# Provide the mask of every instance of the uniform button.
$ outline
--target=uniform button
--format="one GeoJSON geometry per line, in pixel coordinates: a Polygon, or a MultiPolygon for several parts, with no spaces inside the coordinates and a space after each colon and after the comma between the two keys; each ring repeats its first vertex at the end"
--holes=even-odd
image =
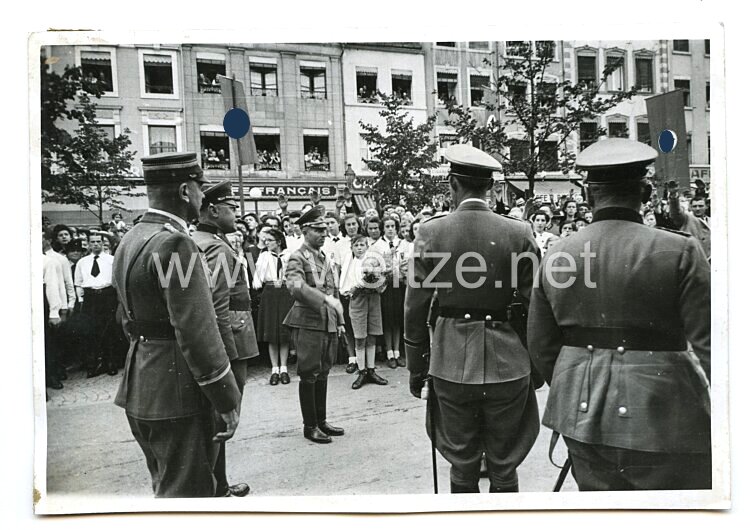
{"type": "Polygon", "coordinates": [[[618,413],[621,415],[625,415],[627,412],[628,411],[626,407],[622,406],[618,408],[618,413]]]}
{"type": "Polygon", "coordinates": [[[589,352],[594,351],[594,346],[592,345],[588,345],[587,348],[589,352]]]}
{"type": "Polygon", "coordinates": [[[586,402],[581,402],[580,405],[580,410],[586,412],[588,408],[588,403],[586,402]]]}
{"type": "Polygon", "coordinates": [[[491,315],[486,315],[485,320],[487,321],[491,321],[492,319],[491,315]]]}
{"type": "Polygon", "coordinates": [[[139,339],[139,341],[143,341],[145,340],[144,336],[140,336],[139,339]]]}
{"type": "Polygon", "coordinates": [[[468,313],[467,312],[464,316],[464,318],[468,320],[469,318],[470,320],[471,315],[468,313]]]}
{"type": "Polygon", "coordinates": [[[625,352],[625,348],[622,346],[618,346],[617,349],[618,353],[623,354],[625,352]]]}
{"type": "Polygon", "coordinates": [[[241,324],[243,324],[246,322],[244,321],[246,320],[242,319],[240,320],[241,324]]]}

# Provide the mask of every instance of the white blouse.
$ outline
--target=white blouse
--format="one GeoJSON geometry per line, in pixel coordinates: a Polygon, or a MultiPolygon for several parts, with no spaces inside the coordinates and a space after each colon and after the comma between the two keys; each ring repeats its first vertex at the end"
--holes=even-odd
{"type": "Polygon", "coordinates": [[[256,263],[256,269],[253,278],[253,289],[260,289],[265,282],[283,280],[284,278],[284,273],[288,260],[288,254],[285,249],[278,257],[269,251],[261,252],[256,263]],[[277,274],[277,262],[280,258],[282,265],[280,274],[277,274]]]}

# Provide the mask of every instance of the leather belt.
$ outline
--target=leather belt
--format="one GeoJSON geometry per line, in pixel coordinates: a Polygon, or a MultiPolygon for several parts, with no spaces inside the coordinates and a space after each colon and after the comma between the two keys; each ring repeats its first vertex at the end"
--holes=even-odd
{"type": "Polygon", "coordinates": [[[632,350],[653,351],[682,351],[686,349],[686,339],[680,331],[621,327],[568,327],[563,329],[563,344],[571,346],[587,348],[591,351],[595,348],[616,349],[621,353],[628,349],[632,350]]]}
{"type": "Polygon", "coordinates": [[[473,308],[438,307],[438,315],[445,318],[451,318],[475,321],[497,321],[504,322],[508,321],[507,310],[494,310],[473,308]]]}
{"type": "Polygon", "coordinates": [[[132,336],[138,337],[140,340],[147,339],[175,339],[175,331],[169,321],[130,321],[128,324],[128,329],[132,336]]]}

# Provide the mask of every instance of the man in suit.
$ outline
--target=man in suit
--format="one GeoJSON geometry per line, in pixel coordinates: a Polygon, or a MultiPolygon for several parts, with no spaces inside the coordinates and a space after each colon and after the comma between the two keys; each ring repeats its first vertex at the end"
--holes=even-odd
{"type": "Polygon", "coordinates": [[[237,428],[241,395],[217,325],[210,288],[203,268],[200,250],[188,234],[187,219],[197,218],[203,197],[200,184],[206,183],[195,153],[165,153],[142,158],[149,208],[139,223],[125,235],[114,257],[113,283],[123,309],[124,327],[130,341],[124,375],[114,404],[124,408],[133,434],[145,455],[156,497],[212,497],[216,491],[214,469],[220,442],[230,439],[237,428]],[[214,420],[215,412],[227,426],[224,432],[216,432],[214,420]]]}
{"type": "Polygon", "coordinates": [[[657,158],[657,152],[645,144],[625,139],[604,139],[582,151],[576,165],[587,172],[588,195],[594,212],[593,223],[584,230],[560,241],[544,258],[532,295],[528,325],[529,351],[551,387],[542,423],[565,437],[574,476],[580,490],[711,489],[710,411],[707,386],[710,379],[710,268],[699,242],[688,234],[643,225],[638,207],[652,194],[646,178],[647,166],[657,158]],[[688,353],[688,341],[695,353],[688,353]]]}
{"type": "Polygon", "coordinates": [[[429,407],[436,407],[435,446],[451,464],[451,493],[478,493],[482,452],[486,453],[490,482],[490,492],[517,492],[519,487],[516,470],[531,449],[539,430],[537,402],[530,378],[530,361],[528,353],[508,319],[508,306],[512,303],[515,291],[527,303],[533,280],[533,267],[540,254],[528,223],[492,213],[484,199],[492,184],[492,172],[500,170],[500,164],[492,157],[468,144],[448,147],[445,156],[451,164],[449,179],[452,203],[458,205],[453,213],[422,222],[415,242],[413,270],[406,291],[404,330],[411,393],[418,398],[427,374],[433,379],[429,407]],[[428,365],[424,356],[430,349],[427,324],[432,296],[436,288],[438,309],[428,365]]]}
{"type": "Polygon", "coordinates": [[[339,337],[345,334],[345,323],[342,305],[338,297],[338,281],[332,261],[321,249],[324,243],[327,229],[322,207],[313,207],[296,220],[305,238],[301,246],[290,255],[286,271],[286,284],[295,300],[283,323],[292,328],[292,339],[297,348],[297,370],[300,378],[299,397],[304,426],[304,437],[316,443],[331,443],[331,436],[342,436],[345,430],[331,425],[327,422],[327,383],[329,371],[335,360],[339,337]]]}
{"type": "MultiPolygon", "coordinates": [[[[250,295],[242,264],[226,237],[227,233],[234,233],[237,204],[232,192],[231,182],[227,180],[217,184],[206,187],[198,224],[193,238],[206,259],[218,327],[239,389],[242,394],[247,376],[247,361],[259,354],[254,327],[250,311],[250,295]]],[[[225,443],[221,442],[215,470],[217,485],[216,496],[246,496],[249,492],[249,486],[245,483],[229,485],[226,474],[226,454],[225,443]]],[[[225,428],[222,422],[217,422],[220,430],[225,428]]]]}

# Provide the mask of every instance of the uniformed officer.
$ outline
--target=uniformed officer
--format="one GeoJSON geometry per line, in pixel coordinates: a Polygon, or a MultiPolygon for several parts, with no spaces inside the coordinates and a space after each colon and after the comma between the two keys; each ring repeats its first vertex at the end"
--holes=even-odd
{"type": "Polygon", "coordinates": [[[604,139],[585,149],[578,157],[577,166],[587,172],[588,193],[595,217],[587,229],[561,241],[545,257],[532,295],[528,325],[529,350],[551,387],[542,423],[564,437],[570,456],[573,474],[580,490],[691,489],[711,488],[711,441],[707,386],[710,375],[710,269],[698,241],[687,234],[644,226],[638,208],[652,193],[645,178],[647,167],[657,158],[657,152],[647,145],[626,139],[604,139]],[[696,355],[687,352],[688,341],[696,355]]]}
{"type": "Polygon", "coordinates": [[[530,379],[530,359],[527,351],[508,320],[508,307],[513,301],[515,287],[523,301],[528,302],[533,276],[533,262],[540,254],[528,223],[492,213],[484,199],[492,184],[492,172],[500,169],[500,164],[491,156],[466,144],[448,147],[445,156],[451,164],[449,179],[452,202],[458,206],[452,214],[423,221],[415,242],[413,272],[406,294],[404,328],[411,393],[418,398],[427,373],[432,377],[435,399],[428,406],[436,406],[436,447],[451,464],[451,493],[478,493],[481,456],[486,453],[492,492],[518,492],[517,469],[532,447],[540,428],[535,394],[530,379]],[[430,349],[427,322],[432,295],[437,286],[438,311],[428,367],[422,355],[430,349]],[[514,263],[514,254],[521,256],[526,256],[514,263]]]}
{"type": "Polygon", "coordinates": [[[327,385],[328,373],[335,359],[338,343],[338,336],[345,334],[345,323],[342,305],[338,297],[338,282],[332,260],[321,249],[325,239],[327,227],[322,207],[314,207],[306,212],[296,221],[301,228],[304,236],[302,246],[290,255],[286,270],[286,284],[295,300],[283,323],[292,328],[292,339],[297,348],[297,371],[300,378],[299,397],[303,420],[305,438],[317,443],[331,443],[331,436],[342,436],[345,430],[331,425],[327,422],[327,385]]]}
{"type": "MultiPolygon", "coordinates": [[[[251,301],[244,266],[224,234],[236,232],[235,221],[237,206],[230,180],[204,187],[204,198],[200,212],[199,223],[192,237],[206,258],[218,327],[241,394],[247,378],[247,361],[259,354],[255,332],[250,310],[251,301]]],[[[217,496],[246,496],[249,492],[249,486],[244,483],[229,485],[226,474],[226,456],[225,443],[221,442],[216,465],[217,496]]],[[[219,421],[218,429],[224,429],[219,421]]]]}
{"type": "Polygon", "coordinates": [[[124,326],[130,342],[124,374],[115,403],[124,408],[133,434],[144,453],[156,497],[212,497],[215,493],[214,467],[220,442],[231,438],[237,428],[241,395],[215,319],[211,293],[201,262],[200,251],[189,235],[186,219],[197,218],[203,196],[201,184],[206,183],[195,153],[164,153],[141,159],[150,208],[138,224],[125,235],[114,257],[113,282],[124,311],[124,326]],[[225,432],[215,433],[214,409],[226,425],[225,432]]]}

